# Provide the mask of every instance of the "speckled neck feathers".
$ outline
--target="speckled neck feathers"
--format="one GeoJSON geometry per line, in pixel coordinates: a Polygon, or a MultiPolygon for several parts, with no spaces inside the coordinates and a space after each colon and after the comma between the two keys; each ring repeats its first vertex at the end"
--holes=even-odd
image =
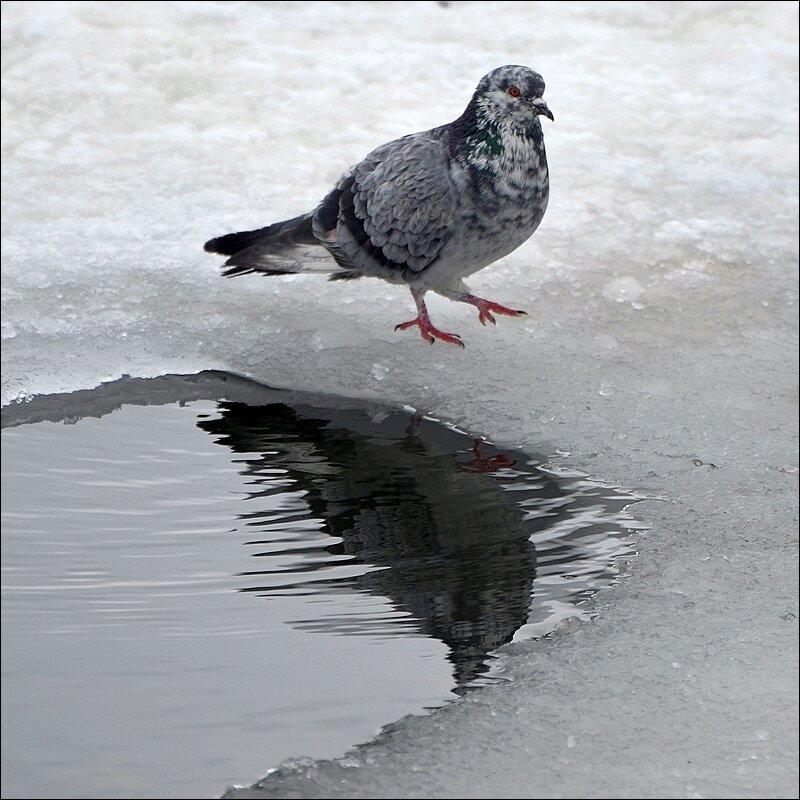
{"type": "Polygon", "coordinates": [[[512,177],[510,173],[521,172],[514,180],[515,185],[521,190],[520,178],[526,177],[533,182],[547,180],[547,163],[542,130],[538,118],[533,118],[523,125],[505,115],[500,114],[483,98],[476,94],[460,117],[447,127],[450,158],[460,163],[463,167],[491,173],[498,179],[512,177]]]}

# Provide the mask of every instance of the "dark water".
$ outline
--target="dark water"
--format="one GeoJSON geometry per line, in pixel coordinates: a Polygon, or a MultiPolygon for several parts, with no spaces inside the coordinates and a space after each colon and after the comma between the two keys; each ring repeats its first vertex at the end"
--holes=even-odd
{"type": "Polygon", "coordinates": [[[51,397],[3,410],[3,797],[212,797],[231,782],[247,783],[287,756],[334,757],[405,713],[418,713],[498,675],[494,650],[511,641],[545,635],[562,619],[582,615],[581,602],[618,577],[617,558],[632,554],[629,531],[636,526],[623,509],[634,498],[579,477],[541,469],[541,458],[504,450],[409,411],[267,389],[234,376],[208,372],[198,376],[119,381],[93,391],[51,397]]]}

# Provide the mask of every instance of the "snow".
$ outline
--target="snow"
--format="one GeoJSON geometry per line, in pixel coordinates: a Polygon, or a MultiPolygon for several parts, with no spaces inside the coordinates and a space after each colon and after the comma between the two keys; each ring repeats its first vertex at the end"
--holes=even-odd
{"type": "Polygon", "coordinates": [[[3,2],[2,401],[91,387],[119,376],[226,369],[275,385],[408,404],[510,445],[565,452],[558,463],[649,494],[636,512],[649,523],[630,581],[598,596],[599,617],[542,643],[512,644],[507,685],[486,688],[431,716],[402,720],[375,743],[335,761],[276,772],[265,782],[265,796],[457,796],[780,797],[797,791],[797,5],[788,3],[209,3],[3,2]],[[390,138],[454,119],[483,73],[503,63],[525,63],[543,74],[556,123],[544,125],[553,186],[547,216],[532,241],[469,281],[474,292],[528,310],[530,316],[483,329],[470,308],[434,297],[428,306],[437,325],[463,335],[465,351],[392,330],[413,310],[407,291],[376,281],[330,284],[317,277],[222,279],[201,244],[213,235],[259,226],[310,209],[350,163],[390,138]]]}

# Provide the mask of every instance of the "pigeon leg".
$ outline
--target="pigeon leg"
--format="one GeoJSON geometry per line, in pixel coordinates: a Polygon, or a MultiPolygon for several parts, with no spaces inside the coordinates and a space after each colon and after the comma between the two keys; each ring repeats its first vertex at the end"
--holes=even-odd
{"type": "Polygon", "coordinates": [[[424,300],[425,290],[411,289],[411,293],[417,307],[418,315],[415,319],[396,325],[394,330],[406,330],[411,327],[415,326],[419,327],[420,333],[422,338],[432,344],[438,339],[464,348],[464,344],[458,335],[441,331],[434,326],[431,321],[424,300]]]}
{"type": "Polygon", "coordinates": [[[469,293],[451,295],[451,299],[473,305],[479,310],[479,320],[482,325],[485,325],[487,321],[495,325],[496,321],[494,314],[509,316],[520,316],[527,315],[527,311],[512,309],[491,301],[477,297],[469,293]]]}

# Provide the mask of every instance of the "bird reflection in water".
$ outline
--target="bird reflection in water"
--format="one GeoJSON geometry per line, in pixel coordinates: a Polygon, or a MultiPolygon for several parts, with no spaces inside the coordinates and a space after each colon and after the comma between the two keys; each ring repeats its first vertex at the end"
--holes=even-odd
{"type": "Polygon", "coordinates": [[[240,590],[262,596],[364,592],[389,599],[398,613],[390,621],[346,615],[294,621],[290,624],[306,630],[358,634],[402,625],[446,643],[458,692],[488,670],[491,652],[509,641],[528,620],[537,568],[535,534],[572,514],[558,479],[524,462],[522,454],[505,452],[432,421],[396,412],[388,422],[371,423],[351,412],[273,404],[261,406],[227,402],[219,404],[217,417],[202,419],[197,424],[234,452],[247,456],[238,461],[252,488],[245,501],[253,509],[239,516],[243,524],[259,530],[259,538],[248,543],[260,549],[253,554],[264,567],[239,574],[248,584],[240,590]]]}

